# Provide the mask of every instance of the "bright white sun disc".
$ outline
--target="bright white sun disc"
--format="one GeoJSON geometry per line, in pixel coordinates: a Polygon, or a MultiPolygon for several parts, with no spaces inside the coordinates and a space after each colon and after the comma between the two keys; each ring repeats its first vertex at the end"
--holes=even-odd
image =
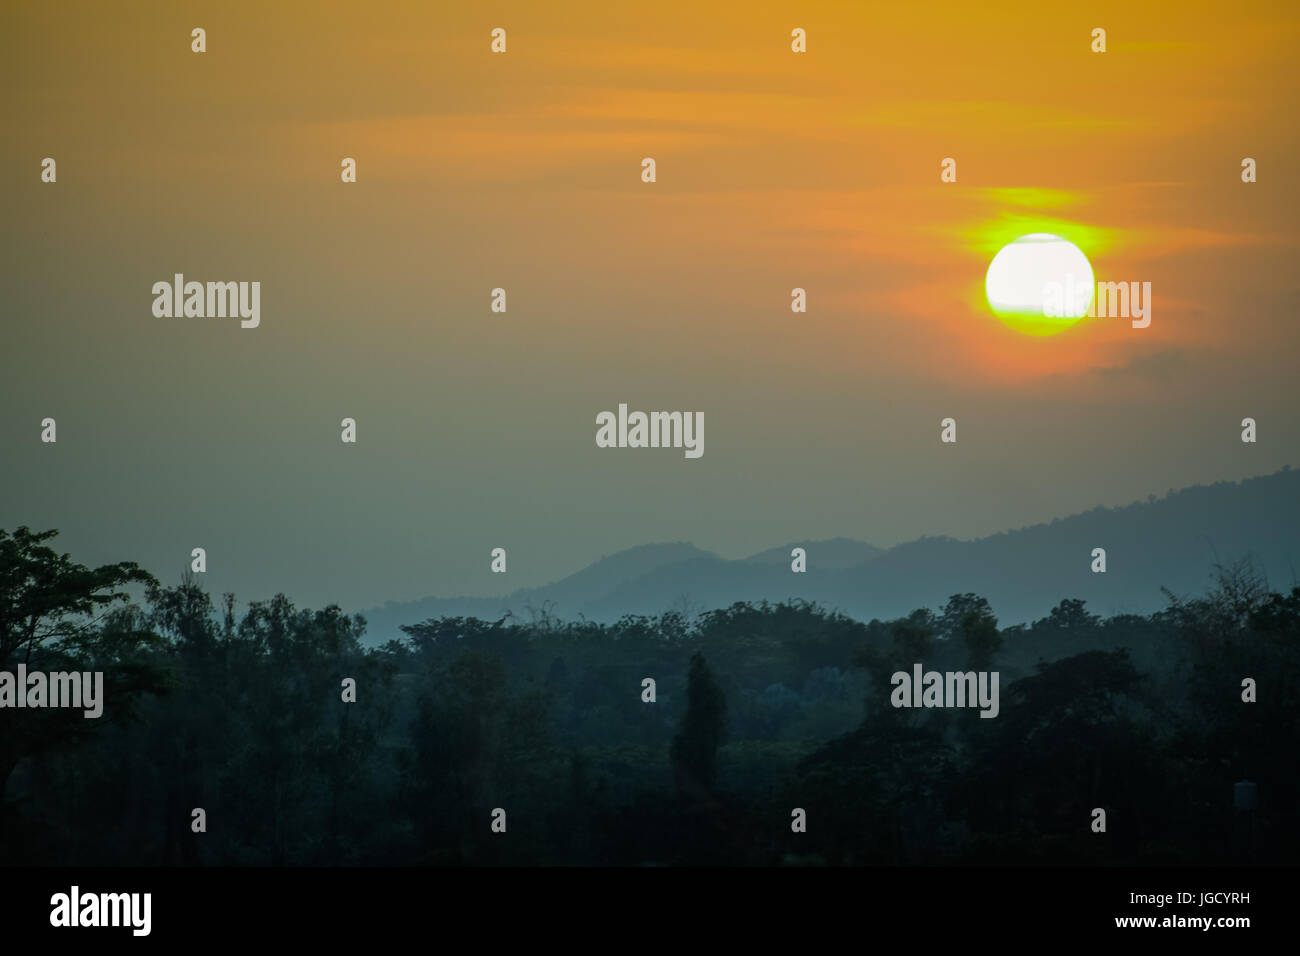
{"type": "Polygon", "coordinates": [[[1042,333],[1062,330],[1086,315],[1095,288],[1091,266],[1083,252],[1070,241],[1049,233],[1035,233],[1020,237],[1000,250],[991,262],[986,275],[986,296],[991,307],[998,316],[1027,331],[1042,333]]]}

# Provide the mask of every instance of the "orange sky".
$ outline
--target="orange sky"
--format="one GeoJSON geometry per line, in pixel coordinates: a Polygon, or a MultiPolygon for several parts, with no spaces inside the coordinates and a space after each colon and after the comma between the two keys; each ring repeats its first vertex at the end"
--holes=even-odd
{"type": "MultiPolygon", "coordinates": [[[[228,451],[256,463],[299,454],[276,444],[352,402],[394,430],[384,496],[399,510],[429,499],[420,478],[435,453],[396,436],[436,428],[443,493],[463,511],[466,490],[495,487],[498,498],[471,507],[453,535],[469,549],[512,497],[540,551],[600,491],[572,478],[589,453],[588,418],[621,400],[712,409],[716,446],[691,480],[610,466],[622,484],[658,503],[642,516],[583,530],[559,564],[580,567],[594,552],[676,534],[728,553],[819,530],[889,543],[925,532],[972,534],[1172,486],[1278,467],[1295,456],[1297,190],[1294,175],[1300,15],[1293,4],[1163,4],[559,3],[436,5],[421,3],[49,3],[6,10],[0,44],[7,136],[0,167],[11,194],[4,280],[13,313],[1,366],[15,397],[4,435],[17,435],[56,392],[69,412],[221,430],[233,414],[228,451]],[[1043,340],[1005,328],[980,300],[984,271],[1000,243],[1046,224],[1079,229],[1098,279],[1151,281],[1156,304],[1150,329],[1098,318],[1043,340]],[[267,315],[256,335],[150,324],[148,286],[174,273],[263,280],[267,315]],[[859,487],[869,474],[887,499],[929,466],[932,421],[952,408],[1009,431],[944,492],[951,510],[904,504],[863,515],[859,487]],[[1239,421],[1241,407],[1266,410],[1276,442],[1249,463],[1214,455],[1188,463],[1210,415],[1239,421]],[[1048,433],[1065,413],[1116,439],[1109,472],[1089,475],[1081,451],[1007,446],[1018,433],[1048,433]],[[527,495],[498,473],[522,442],[547,462],[527,495]],[[1006,486],[999,468],[1025,475],[1070,461],[1071,475],[1026,478],[1040,498],[1006,486]],[[488,289],[510,289],[509,319],[487,315],[488,289]],[[38,183],[38,162],[58,157],[58,186],[38,183]],[[737,497],[736,475],[757,473],[770,484],[737,497]],[[341,157],[358,159],[359,183],[339,183],[341,157]],[[746,517],[776,510],[789,525],[753,527],[746,517]],[[490,29],[508,30],[508,54],[489,53],[490,29]],[[191,27],[208,29],[208,53],[189,52],[191,27]],[[808,289],[809,313],[789,312],[793,286],[808,289]],[[1239,181],[1243,156],[1259,161],[1259,183],[1239,181]],[[958,183],[940,183],[939,161],[957,158],[958,183]],[[657,159],[658,182],[639,182],[643,156],[657,159]],[[1108,30],[1106,54],[1089,52],[1092,28],[1108,30]],[[790,52],[791,28],[807,30],[808,53],[790,52]],[[655,515],[682,506],[681,525],[665,529],[655,515]],[[803,484],[815,470],[837,475],[831,485],[803,484]],[[184,415],[164,396],[194,395],[184,415]]],[[[14,509],[64,523],[40,466],[20,464],[14,509]]],[[[160,462],[192,461],[187,438],[140,448],[160,462]]],[[[424,580],[388,569],[397,591],[420,592],[424,580]]],[[[486,588],[445,566],[454,588],[486,588]]],[[[212,493],[233,516],[252,504],[212,493]]],[[[436,565],[424,552],[393,563],[436,565]]]]}
{"type": "MultiPolygon", "coordinates": [[[[1295,145],[1296,70],[1287,68],[1299,27],[1288,3],[1225,10],[1211,3],[1133,9],[1127,4],[1052,4],[1026,17],[1022,5],[696,4],[503,4],[448,11],[417,2],[377,5],[137,4],[118,11],[56,4],[19,12],[11,45],[49,50],[49,57],[23,58],[17,114],[28,139],[96,164],[85,184],[108,206],[141,198],[124,183],[168,189],[219,208],[228,194],[258,195],[256,220],[205,214],[215,228],[260,230],[299,215],[292,198],[308,184],[334,184],[339,155],[360,159],[366,228],[391,234],[364,238],[376,258],[399,263],[417,228],[410,219],[485,223],[477,242],[554,274],[567,267],[547,256],[579,257],[587,270],[610,274],[631,260],[648,265],[620,277],[628,290],[686,272],[682,306],[706,340],[736,333],[731,318],[709,319],[711,297],[758,309],[775,291],[723,278],[734,267],[810,287],[809,328],[841,340],[841,360],[885,346],[894,368],[1015,383],[1080,366],[1113,366],[1149,349],[1240,347],[1233,325],[1215,317],[1251,304],[1251,291],[1295,253],[1295,193],[1285,161],[1295,145]],[[1030,232],[1037,215],[1080,224],[1111,239],[1105,251],[1085,248],[1100,278],[1155,280],[1159,319],[1139,336],[1103,319],[1049,342],[1023,341],[970,304],[991,254],[978,240],[997,221],[1019,215],[1030,232]],[[1053,190],[1060,203],[1033,208],[1006,201],[1008,187],[1053,190]],[[191,23],[207,25],[211,50],[196,58],[181,41],[191,23]],[[638,187],[639,159],[654,155],[662,172],[652,194],[638,187]],[[1262,163],[1261,182],[1246,188],[1237,177],[1245,154],[1262,163]],[[937,162],[946,155],[959,160],[959,183],[940,185],[937,162]],[[809,53],[791,54],[788,33],[795,24],[809,31],[809,53]],[[584,224],[556,246],[547,232],[568,216],[584,224]],[[492,25],[508,29],[509,53],[487,53],[492,25]],[[1108,52],[1089,51],[1092,27],[1108,29],[1108,52]],[[1193,273],[1176,269],[1188,255],[1208,264],[1193,273]],[[928,353],[942,340],[947,362],[928,353]]],[[[1272,354],[1290,326],[1281,315],[1255,325],[1255,345],[1272,354]]]]}

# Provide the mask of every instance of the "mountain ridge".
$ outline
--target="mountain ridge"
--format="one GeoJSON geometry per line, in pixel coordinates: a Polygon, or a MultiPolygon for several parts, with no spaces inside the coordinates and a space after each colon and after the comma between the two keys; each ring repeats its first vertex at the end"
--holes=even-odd
{"type": "Polygon", "coordinates": [[[652,543],[615,552],[558,581],[493,598],[457,597],[395,602],[362,613],[368,624],[368,641],[380,643],[401,636],[400,626],[442,616],[526,617],[544,612],[563,618],[611,622],[626,614],[655,614],[674,609],[690,614],[743,601],[806,599],[864,620],[902,616],[918,607],[939,607],[953,593],[975,592],[987,598],[1004,626],[1040,618],[1064,598],[1082,598],[1098,613],[1148,612],[1164,605],[1164,587],[1177,594],[1203,590],[1215,563],[1253,556],[1275,589],[1289,590],[1300,561],[1300,472],[1287,467],[1270,475],[1192,486],[1116,507],[1102,507],[969,540],[927,535],[886,549],[844,537],[782,545],[732,561],[687,542],[652,543]],[[798,575],[790,570],[790,550],[797,546],[807,552],[807,571],[798,575]],[[1092,573],[1093,548],[1106,549],[1107,572],[1092,573]]]}

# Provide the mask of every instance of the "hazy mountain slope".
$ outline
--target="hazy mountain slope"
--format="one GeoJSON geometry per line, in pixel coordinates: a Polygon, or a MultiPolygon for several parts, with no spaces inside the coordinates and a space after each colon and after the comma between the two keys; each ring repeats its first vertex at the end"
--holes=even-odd
{"type": "Polygon", "coordinates": [[[485,619],[497,619],[508,611],[527,618],[529,606],[540,611],[547,602],[555,604],[554,612],[568,618],[576,618],[582,608],[630,579],[636,579],[659,566],[686,562],[700,558],[722,560],[688,543],[665,543],[638,546],[602,558],[588,567],[552,584],[537,588],[521,589],[503,597],[431,597],[409,602],[390,602],[382,607],[362,612],[368,623],[367,640],[381,642],[402,636],[399,626],[441,616],[475,616],[485,619]]]}
{"type": "Polygon", "coordinates": [[[1290,590],[1300,563],[1300,472],[1288,469],[1266,477],[1194,487],[1119,508],[1104,508],[972,541],[927,537],[885,551],[844,537],[806,544],[809,570],[801,575],[790,571],[790,543],[732,562],[684,543],[642,546],[612,555],[552,585],[519,591],[503,598],[427,599],[365,612],[372,641],[399,636],[398,625],[443,615],[499,616],[509,609],[519,616],[550,601],[559,617],[612,621],[625,614],[656,614],[668,609],[705,610],[745,600],[805,598],[865,619],[897,617],[921,606],[940,608],[949,595],[971,591],[987,597],[1004,625],[1041,618],[1063,598],[1083,598],[1099,614],[1148,611],[1164,606],[1162,586],[1180,594],[1204,591],[1216,560],[1229,561],[1251,554],[1259,561],[1275,589],[1290,590]],[[1091,573],[1093,548],[1106,549],[1107,573],[1091,573]]]}
{"type": "Polygon", "coordinates": [[[820,569],[843,568],[856,566],[884,554],[885,550],[857,540],[841,537],[826,540],[809,542],[794,542],[766,550],[745,559],[746,562],[789,567],[791,560],[791,552],[794,547],[802,547],[811,555],[816,554],[816,567],[820,569]]]}

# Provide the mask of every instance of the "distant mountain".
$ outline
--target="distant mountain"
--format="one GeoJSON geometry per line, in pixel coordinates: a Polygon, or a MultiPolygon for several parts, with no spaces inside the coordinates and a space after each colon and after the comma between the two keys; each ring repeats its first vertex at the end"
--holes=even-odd
{"type": "Polygon", "coordinates": [[[744,560],[748,562],[790,567],[792,548],[801,547],[810,555],[816,553],[816,564],[819,569],[845,568],[858,566],[886,552],[885,550],[853,539],[838,537],[822,541],[796,542],[763,551],[744,560]]]}
{"type": "Polygon", "coordinates": [[[1146,613],[1165,605],[1161,587],[1178,594],[1202,593],[1210,583],[1213,564],[1253,555],[1275,590],[1290,590],[1300,566],[1300,472],[1287,469],[1269,476],[1190,488],[1116,508],[1099,508],[1065,518],[970,541],[930,536],[886,550],[846,538],[783,545],[733,562],[685,543],[646,545],[614,554],[552,585],[518,591],[503,598],[430,598],[366,611],[369,640],[382,642],[401,635],[399,626],[441,616],[501,617],[508,609],[520,618],[549,601],[558,617],[612,621],[625,614],[657,614],[672,607],[691,612],[728,606],[736,601],[808,599],[862,619],[898,617],[920,607],[940,608],[951,594],[974,592],[987,598],[1004,626],[1039,619],[1064,598],[1084,598],[1095,614],[1146,613]],[[790,550],[797,546],[807,550],[807,573],[791,573],[790,550]],[[1107,573],[1091,572],[1093,548],[1106,549],[1107,573]]]}
{"type": "Polygon", "coordinates": [[[688,564],[696,559],[724,563],[722,559],[689,543],[664,543],[637,546],[600,559],[593,564],[555,583],[537,588],[522,589],[503,597],[485,598],[467,597],[445,598],[430,597],[410,602],[389,602],[382,607],[362,612],[367,621],[367,639],[380,644],[390,639],[404,637],[399,626],[444,616],[473,616],[492,621],[509,612],[525,620],[529,619],[529,607],[540,612],[549,604],[554,604],[554,612],[568,619],[576,618],[584,606],[612,591],[628,580],[635,580],[661,566],[688,564]]]}

